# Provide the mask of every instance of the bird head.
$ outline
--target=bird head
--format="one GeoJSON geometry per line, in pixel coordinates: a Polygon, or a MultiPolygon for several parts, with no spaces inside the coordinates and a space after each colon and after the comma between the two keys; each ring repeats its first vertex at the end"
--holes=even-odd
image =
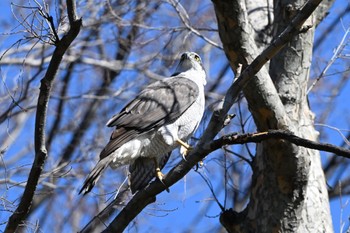
{"type": "Polygon", "coordinates": [[[190,75],[193,71],[193,73],[192,77],[198,77],[200,80],[197,81],[202,81],[204,86],[206,83],[206,74],[204,69],[202,63],[200,56],[197,53],[193,52],[186,52],[181,55],[181,57],[179,63],[176,69],[175,74],[186,73],[188,72],[190,75]]]}

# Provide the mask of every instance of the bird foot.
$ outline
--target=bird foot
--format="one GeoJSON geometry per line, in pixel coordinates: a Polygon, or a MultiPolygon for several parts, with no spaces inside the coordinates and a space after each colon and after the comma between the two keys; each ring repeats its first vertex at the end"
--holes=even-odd
{"type": "Polygon", "coordinates": [[[193,151],[193,148],[185,142],[181,141],[183,140],[177,139],[177,143],[181,145],[180,150],[180,152],[184,160],[187,161],[185,157],[189,154],[192,149],[193,151]]]}
{"type": "Polygon", "coordinates": [[[156,168],[156,176],[159,180],[165,187],[167,192],[169,193],[170,191],[167,185],[165,184],[164,179],[165,175],[161,172],[159,168],[156,168]]]}
{"type": "Polygon", "coordinates": [[[180,149],[180,154],[181,154],[183,159],[186,161],[187,161],[186,158],[186,157],[190,152],[190,151],[194,149],[191,147],[186,148],[183,146],[181,146],[180,149]]]}

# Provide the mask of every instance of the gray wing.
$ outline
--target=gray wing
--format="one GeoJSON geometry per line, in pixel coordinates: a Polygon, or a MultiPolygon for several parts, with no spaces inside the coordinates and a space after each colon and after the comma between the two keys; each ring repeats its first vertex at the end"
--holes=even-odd
{"type": "Polygon", "coordinates": [[[108,127],[116,126],[116,130],[112,134],[109,142],[101,153],[100,156],[100,160],[104,158],[120,147],[120,146],[138,136],[159,128],[174,121],[184,113],[196,100],[199,94],[199,90],[196,83],[186,78],[179,76],[170,78],[156,82],[147,87],[133,100],[122,109],[120,113],[112,117],[107,123],[108,127]]]}
{"type": "MultiPolygon", "coordinates": [[[[149,158],[140,157],[134,161],[129,167],[129,173],[128,177],[129,179],[129,183],[132,193],[134,193],[139,190],[147,186],[147,185],[155,176],[155,168],[156,170],[155,164],[153,160],[149,158]]],[[[167,162],[172,152],[168,152],[170,153],[158,157],[158,164],[160,169],[164,169],[163,168],[167,162]]]]}

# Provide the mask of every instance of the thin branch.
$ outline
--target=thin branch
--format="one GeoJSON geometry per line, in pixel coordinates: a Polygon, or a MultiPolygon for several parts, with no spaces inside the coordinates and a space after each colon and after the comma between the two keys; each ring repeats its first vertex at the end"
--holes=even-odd
{"type": "Polygon", "coordinates": [[[240,134],[228,135],[224,136],[219,139],[212,142],[210,146],[211,149],[214,150],[218,149],[225,145],[241,144],[252,143],[259,143],[266,140],[271,139],[282,139],[290,142],[296,145],[316,150],[330,152],[346,158],[350,158],[350,150],[330,144],[326,143],[321,143],[302,138],[295,135],[292,132],[283,130],[268,130],[270,131],[250,134],[240,134]]]}
{"type": "Polygon", "coordinates": [[[211,182],[207,176],[206,176],[200,172],[198,171],[195,172],[198,173],[207,185],[209,189],[212,194],[215,201],[221,210],[222,211],[226,210],[225,209],[223,205],[222,205],[217,197],[217,195],[215,193],[213,186],[211,182]]]}
{"type": "Polygon", "coordinates": [[[118,189],[117,193],[113,201],[106,206],[100,213],[95,216],[86,224],[82,230],[77,233],[88,233],[93,232],[94,228],[97,224],[101,222],[105,222],[110,215],[111,212],[116,209],[122,207],[120,206],[124,206],[124,204],[128,198],[128,196],[130,193],[130,189],[128,184],[123,183],[118,189]]]}
{"type": "MultiPolygon", "coordinates": [[[[335,32],[334,31],[341,20],[342,19],[350,12],[350,4],[348,3],[347,2],[347,6],[341,9],[340,9],[335,13],[339,14],[335,17],[334,14],[331,18],[330,16],[329,19],[330,21],[332,18],[332,23],[331,21],[323,31],[322,29],[322,35],[330,35],[335,32]],[[338,11],[341,10],[341,12],[338,11]]],[[[327,37],[323,36],[321,36],[317,38],[313,44],[313,49],[315,52],[324,41],[325,43],[325,41],[327,37]]],[[[330,1],[325,1],[324,4],[326,4],[330,3],[330,1]]]]}
{"type": "MultiPolygon", "coordinates": [[[[70,159],[76,149],[76,145],[82,140],[83,136],[87,131],[90,125],[94,118],[96,112],[95,110],[98,106],[100,102],[98,101],[92,101],[90,106],[84,114],[81,121],[79,125],[73,133],[73,135],[71,139],[63,151],[59,164],[64,163],[70,159]]],[[[116,52],[115,57],[115,61],[121,65],[121,67],[124,67],[131,52],[131,49],[138,32],[138,27],[132,27],[128,32],[126,36],[118,38],[120,41],[118,50],[116,52]]],[[[105,74],[106,78],[105,78],[96,92],[96,96],[102,96],[106,93],[107,89],[120,74],[123,69],[117,70],[107,70],[105,74]]],[[[141,0],[138,4],[137,8],[140,9],[134,17],[135,22],[143,21],[147,15],[147,12],[142,11],[143,2],[141,0]]]]}
{"type": "Polygon", "coordinates": [[[320,79],[323,78],[328,70],[333,64],[341,55],[341,54],[343,51],[349,40],[348,38],[347,38],[350,31],[350,28],[348,28],[345,32],[345,33],[341,41],[335,51],[332,57],[326,66],[322,71],[321,73],[308,89],[307,92],[308,95],[310,91],[311,91],[320,79]]]}
{"type": "MultiPolygon", "coordinates": [[[[45,136],[47,112],[48,104],[51,92],[51,88],[64,54],[78,34],[82,25],[82,20],[74,18],[74,20],[70,21],[70,28],[69,30],[56,45],[54,52],[46,73],[44,77],[41,81],[40,92],[38,98],[37,110],[36,114],[34,143],[35,145],[35,156],[33,164],[27,180],[27,184],[20,202],[16,210],[10,217],[5,230],[6,233],[15,232],[20,224],[25,220],[30,209],[34,194],[47,157],[47,152],[45,144],[45,136]]],[[[67,0],[67,7],[68,14],[72,14],[75,15],[74,1],[67,0]]]]}
{"type": "Polygon", "coordinates": [[[211,45],[221,50],[223,50],[223,49],[220,45],[206,37],[202,34],[196,29],[190,25],[189,18],[189,17],[186,11],[180,2],[175,2],[174,0],[170,0],[169,2],[171,5],[174,8],[182,22],[184,24],[187,29],[211,45]],[[182,9],[179,9],[180,8],[182,9]]]}
{"type": "Polygon", "coordinates": [[[236,153],[233,151],[226,148],[224,148],[225,151],[231,154],[232,154],[248,164],[252,167],[252,161],[237,153],[236,153]]]}

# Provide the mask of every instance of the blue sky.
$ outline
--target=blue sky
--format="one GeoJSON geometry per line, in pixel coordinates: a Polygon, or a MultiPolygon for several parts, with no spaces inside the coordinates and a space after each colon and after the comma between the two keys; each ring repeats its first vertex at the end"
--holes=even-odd
{"type": "MultiPolygon", "coordinates": [[[[157,203],[147,207],[137,218],[146,230],[130,228],[130,232],[148,232],[151,228],[155,231],[171,231],[175,228],[179,232],[212,232],[216,229],[219,219],[220,209],[213,199],[208,187],[196,172],[191,171],[187,176],[171,188],[171,193],[164,192],[157,197],[157,203]]],[[[350,110],[348,104],[350,89],[350,85],[347,81],[333,103],[328,102],[330,94],[328,88],[314,89],[318,91],[311,92],[310,97],[312,110],[318,115],[327,104],[333,104],[337,107],[331,113],[327,124],[333,127],[344,129],[343,133],[348,134],[350,110]]],[[[316,77],[332,56],[334,50],[341,40],[346,28],[350,27],[350,15],[346,14],[336,25],[332,33],[327,35],[326,39],[315,52],[319,56],[313,60],[312,78],[316,77]]],[[[331,208],[334,228],[334,232],[343,232],[342,223],[347,227],[350,214],[350,196],[343,196],[331,201],[331,208]]],[[[350,2],[345,0],[337,0],[329,14],[316,31],[316,38],[325,36],[323,31],[334,19],[335,13],[344,9],[350,2]]],[[[322,141],[339,145],[343,140],[339,133],[322,125],[317,125],[317,130],[323,130],[327,136],[321,135],[322,141]]],[[[206,160],[206,169],[199,170],[210,177],[221,176],[223,171],[217,172],[215,160],[206,160]]],[[[32,139],[33,131],[33,115],[25,126],[26,132],[20,137],[17,145],[27,142],[28,138],[32,139]]],[[[9,37],[1,34],[0,38],[1,42],[0,49],[3,50],[19,38],[22,34],[14,35],[9,37]]],[[[350,66],[346,59],[340,59],[330,68],[329,73],[344,70],[350,66]]],[[[11,14],[8,1],[0,1],[1,17],[9,18],[11,14]]],[[[71,94],[82,94],[81,88],[88,90],[89,86],[84,86],[84,79],[80,79],[77,83],[76,90],[71,90],[71,94]]],[[[219,189],[221,184],[214,184],[214,188],[221,204],[224,203],[225,194],[219,189]]],[[[30,168],[33,152],[29,152],[27,157],[22,160],[20,166],[30,168]]],[[[331,85],[338,82],[339,76],[333,75],[325,78],[322,82],[331,85]]],[[[22,188],[12,188],[11,192],[7,190],[2,193],[8,196],[15,195],[22,191],[22,188]]],[[[12,69],[4,66],[1,70],[2,74],[12,74],[12,69]]],[[[133,74],[125,71],[124,79],[117,84],[126,82],[133,74]]],[[[211,75],[216,72],[215,62],[220,63],[220,60],[214,60],[213,65],[210,69],[211,75]]],[[[15,176],[16,181],[25,181],[26,174],[15,176]]],[[[6,84],[10,86],[21,78],[15,78],[11,80],[6,80],[6,84]]],[[[18,151],[18,146],[10,148],[7,154],[13,154],[18,151]]],[[[44,209],[40,209],[32,218],[34,223],[35,217],[41,216],[44,209]]],[[[228,71],[224,80],[232,80],[232,74],[228,71]]],[[[4,132],[7,128],[7,124],[0,124],[0,131],[4,132]]],[[[350,175],[349,170],[340,170],[344,177],[350,175]]],[[[330,156],[322,152],[322,159],[324,163],[330,156]]],[[[0,90],[1,95],[7,92],[2,84],[0,90]]],[[[169,74],[175,69],[171,66],[170,70],[162,71],[169,74]]],[[[0,33],[6,33],[3,29],[0,24],[0,33]]],[[[52,219],[52,224],[57,224],[56,219],[52,219]]],[[[111,129],[104,129],[108,135],[111,129]]],[[[0,212],[1,222],[5,220],[0,212]]],[[[64,205],[64,199],[58,203],[64,205]]],[[[0,230],[3,230],[4,225],[0,225],[0,230]]],[[[62,138],[64,142],[70,138],[62,138]]],[[[231,203],[227,203],[227,207],[231,207],[231,203]]],[[[77,202],[80,197],[74,197],[77,202]]],[[[94,140],[93,135],[89,140],[94,140]]],[[[315,118],[317,124],[319,119],[315,118]]],[[[80,184],[81,180],[75,183],[80,184]]],[[[349,49],[344,51],[349,53],[349,49]]],[[[59,146],[55,150],[60,150],[59,146]]],[[[247,165],[247,174],[249,169],[247,165]]],[[[102,116],[107,118],[110,116],[102,116]]]]}
{"type": "MultiPolygon", "coordinates": [[[[335,102],[328,102],[332,93],[327,92],[328,88],[318,89],[317,93],[314,92],[310,94],[311,106],[312,109],[316,114],[322,110],[318,106],[330,104],[337,106],[330,114],[330,118],[326,124],[336,128],[343,129],[341,132],[345,135],[347,135],[349,131],[349,115],[350,109],[348,103],[350,96],[350,83],[346,82],[342,90],[335,99],[335,102]],[[319,101],[312,102],[312,100],[316,100],[317,98],[319,101]]],[[[327,33],[326,39],[324,41],[315,52],[320,54],[321,58],[313,60],[314,69],[312,70],[311,77],[313,78],[317,77],[333,55],[334,51],[341,41],[344,35],[346,30],[350,25],[350,15],[348,12],[340,21],[338,20],[332,29],[334,30],[330,33],[327,33]]],[[[349,228],[350,205],[349,206],[350,197],[347,195],[332,200],[330,204],[334,228],[334,232],[344,232],[349,228]]],[[[336,0],[329,14],[319,26],[314,38],[325,37],[325,31],[335,19],[338,12],[342,12],[350,3],[349,1],[343,0],[336,0]]],[[[339,146],[343,141],[343,139],[339,133],[335,130],[322,125],[319,125],[315,128],[324,132],[327,136],[326,138],[320,135],[322,141],[332,143],[339,146]]],[[[326,74],[330,74],[348,69],[349,63],[344,59],[338,59],[326,74]]],[[[337,76],[332,75],[326,77],[324,81],[330,83],[338,81],[337,76]]],[[[348,168],[340,171],[344,177],[350,177],[350,172],[348,168]]],[[[329,157],[329,153],[322,153],[322,161],[325,162],[329,157]]],[[[348,53],[349,51],[348,46],[346,46],[344,53],[348,53]]],[[[315,124],[320,123],[318,118],[316,116],[315,124]]],[[[349,77],[349,72],[345,74],[349,77]]]]}

